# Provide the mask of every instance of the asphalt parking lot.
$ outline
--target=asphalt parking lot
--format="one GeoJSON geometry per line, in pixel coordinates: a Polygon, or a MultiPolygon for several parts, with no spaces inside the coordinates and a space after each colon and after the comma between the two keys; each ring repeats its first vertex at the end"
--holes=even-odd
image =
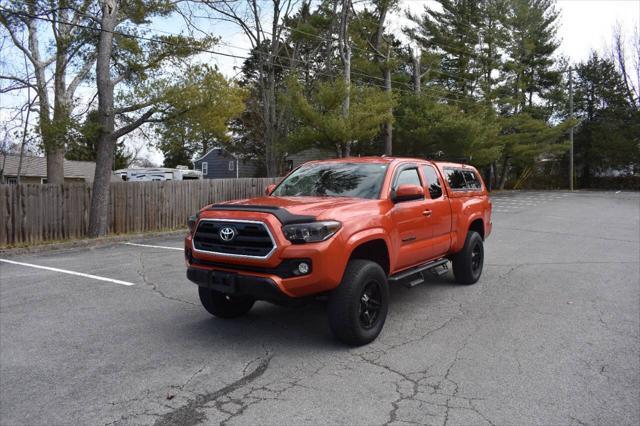
{"type": "Polygon", "coordinates": [[[379,340],[363,348],[346,348],[331,337],[322,302],[298,308],[283,308],[259,302],[246,317],[234,320],[213,319],[199,304],[196,286],[186,280],[180,237],[172,236],[104,246],[0,257],[21,264],[0,262],[0,424],[158,424],[444,424],[477,425],[552,424],[640,425],[640,192],[517,192],[494,195],[494,232],[487,241],[484,273],[479,283],[467,287],[454,284],[451,273],[414,288],[392,287],[390,313],[379,340]],[[96,276],[73,275],[23,264],[59,269],[96,276]]]}

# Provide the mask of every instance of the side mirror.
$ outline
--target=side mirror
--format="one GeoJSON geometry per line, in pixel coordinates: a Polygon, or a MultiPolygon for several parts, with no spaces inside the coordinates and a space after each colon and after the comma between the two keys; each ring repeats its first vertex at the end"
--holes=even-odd
{"type": "Polygon", "coordinates": [[[265,190],[265,194],[268,196],[272,193],[276,186],[275,184],[271,184],[267,186],[265,190]]]}
{"type": "Polygon", "coordinates": [[[392,195],[392,200],[394,203],[413,200],[424,198],[424,190],[421,186],[415,185],[400,185],[394,192],[392,195]]]}

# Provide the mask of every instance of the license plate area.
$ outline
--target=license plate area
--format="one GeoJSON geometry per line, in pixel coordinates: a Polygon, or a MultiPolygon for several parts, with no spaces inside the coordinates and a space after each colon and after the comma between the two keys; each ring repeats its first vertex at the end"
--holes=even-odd
{"type": "Polygon", "coordinates": [[[218,271],[212,271],[211,276],[210,287],[215,290],[226,293],[236,293],[236,288],[237,274],[233,273],[218,271]]]}

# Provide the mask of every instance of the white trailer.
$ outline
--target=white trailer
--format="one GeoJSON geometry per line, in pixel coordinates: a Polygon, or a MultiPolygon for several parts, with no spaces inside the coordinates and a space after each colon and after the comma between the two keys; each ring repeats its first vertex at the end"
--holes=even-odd
{"type": "Polygon", "coordinates": [[[120,177],[121,180],[134,182],[153,181],[182,180],[187,180],[202,179],[202,171],[194,170],[179,166],[178,168],[140,168],[122,169],[114,171],[113,174],[120,177]]]}

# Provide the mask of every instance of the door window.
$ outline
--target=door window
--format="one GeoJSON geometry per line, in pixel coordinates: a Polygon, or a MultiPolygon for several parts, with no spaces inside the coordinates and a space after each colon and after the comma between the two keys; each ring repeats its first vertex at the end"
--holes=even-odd
{"type": "Polygon", "coordinates": [[[429,165],[423,166],[423,171],[426,178],[429,192],[432,199],[440,198],[443,194],[441,182],[439,177],[434,167],[429,165]]]}
{"type": "Polygon", "coordinates": [[[409,168],[401,171],[398,175],[394,187],[397,188],[401,185],[412,185],[421,186],[421,183],[417,168],[409,168]]]}

